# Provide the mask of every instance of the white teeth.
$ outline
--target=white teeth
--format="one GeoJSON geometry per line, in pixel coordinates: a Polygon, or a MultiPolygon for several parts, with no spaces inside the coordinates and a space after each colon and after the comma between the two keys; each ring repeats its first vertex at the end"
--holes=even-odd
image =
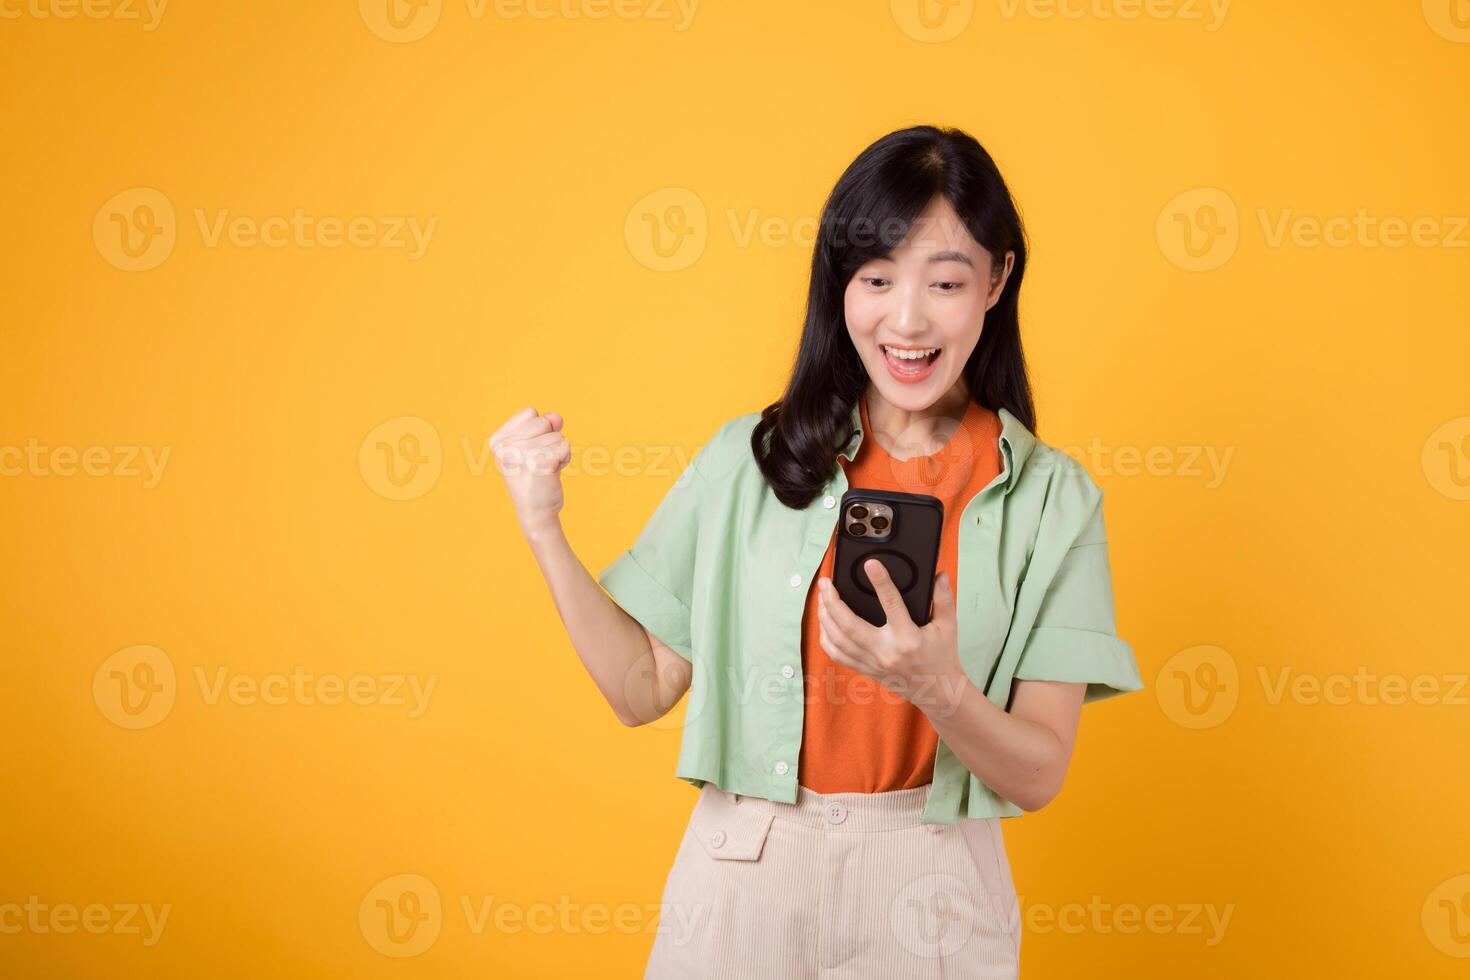
{"type": "Polygon", "coordinates": [[[898,359],[903,359],[916,360],[925,358],[931,354],[937,352],[940,348],[932,348],[917,350],[903,350],[890,347],[886,345],[882,345],[883,349],[891,355],[898,359]]]}

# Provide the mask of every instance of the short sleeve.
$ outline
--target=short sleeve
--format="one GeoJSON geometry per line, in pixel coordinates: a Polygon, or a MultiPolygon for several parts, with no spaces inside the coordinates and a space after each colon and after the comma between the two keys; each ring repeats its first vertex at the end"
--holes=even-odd
{"type": "Polygon", "coordinates": [[[656,637],[686,659],[692,661],[692,598],[701,504],[709,486],[699,466],[704,449],[689,463],[665,495],[630,548],[624,551],[598,574],[599,583],[625,611],[656,637]]]}
{"type": "Polygon", "coordinates": [[[1107,540],[1104,527],[1101,492],[1079,466],[1072,476],[1085,492],[1074,498],[1086,514],[1079,531],[1071,543],[1047,589],[1013,675],[1015,680],[1054,680],[1087,683],[1084,704],[1144,688],[1131,646],[1117,636],[1107,540]]]}

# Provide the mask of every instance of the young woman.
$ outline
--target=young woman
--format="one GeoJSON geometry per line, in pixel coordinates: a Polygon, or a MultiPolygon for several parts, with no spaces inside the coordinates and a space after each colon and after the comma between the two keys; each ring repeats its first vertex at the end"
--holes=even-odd
{"type": "Polygon", "coordinates": [[[1019,332],[1018,298],[1026,263],[1025,233],[1009,192],[989,154],[965,132],[922,126],[891,133],[864,150],[841,177],[824,207],[814,254],[804,329],[791,378],[779,402],[727,421],[704,445],[629,548],[593,580],[561,534],[559,469],[570,459],[561,416],[524,408],[490,438],[519,518],[578,654],[620,720],[632,726],[658,719],[689,691],[677,775],[701,791],[665,884],[663,913],[646,977],[1003,978],[1018,975],[1020,911],[998,822],[1044,806],[1063,786],[1083,703],[1142,688],[1131,648],[1116,633],[1100,491],[1080,464],[1039,440],[1019,332]],[[915,626],[884,561],[863,564],[887,617],[876,627],[849,608],[830,583],[841,494],[850,487],[924,493],[942,500],[944,518],[931,615],[915,626]]]}

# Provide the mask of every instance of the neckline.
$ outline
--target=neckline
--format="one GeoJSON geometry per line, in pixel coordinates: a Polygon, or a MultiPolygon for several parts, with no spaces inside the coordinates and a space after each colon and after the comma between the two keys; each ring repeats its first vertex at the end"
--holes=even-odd
{"type": "Polygon", "coordinates": [[[964,428],[973,434],[980,410],[979,404],[972,398],[967,400],[965,412],[956,427],[939,447],[930,453],[900,458],[895,456],[881,445],[871,424],[868,411],[866,390],[859,397],[860,418],[863,431],[867,437],[863,441],[894,462],[901,464],[910,464],[925,460],[935,460],[951,449],[959,429],[964,428]]]}

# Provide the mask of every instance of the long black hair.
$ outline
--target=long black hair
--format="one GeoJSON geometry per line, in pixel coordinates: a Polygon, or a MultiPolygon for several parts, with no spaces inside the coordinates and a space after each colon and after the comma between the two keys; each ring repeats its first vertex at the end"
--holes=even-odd
{"type": "Polygon", "coordinates": [[[1035,412],[1021,344],[1017,300],[1026,265],[1026,236],[1014,201],[993,160],[976,139],[959,129],[920,126],[889,133],[866,148],[843,173],[825,203],[815,244],[804,325],[792,373],[781,399],[766,407],[751,436],[751,449],[766,480],[783,505],[803,509],[835,473],[837,452],[852,438],[851,414],[870,379],[848,332],[844,312],[844,290],[859,267],[899,246],[918,217],[937,194],[948,201],[976,241],[994,256],[999,274],[1007,250],[1015,253],[1013,267],[999,300],[987,313],[981,336],[963,371],[973,400],[993,411],[1003,407],[1035,433],[1035,412]]]}

